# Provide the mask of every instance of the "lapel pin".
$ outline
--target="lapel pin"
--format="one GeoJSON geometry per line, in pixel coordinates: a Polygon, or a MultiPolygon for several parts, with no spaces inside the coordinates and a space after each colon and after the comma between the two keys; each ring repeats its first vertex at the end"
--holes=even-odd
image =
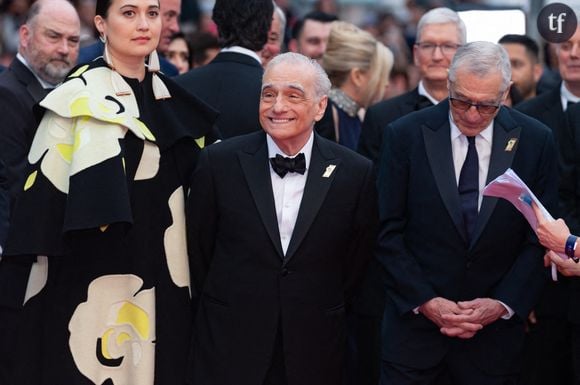
{"type": "Polygon", "coordinates": [[[511,138],[507,143],[505,149],[506,152],[511,152],[516,144],[517,142],[517,138],[511,138]]]}
{"type": "Polygon", "coordinates": [[[336,167],[336,165],[328,165],[326,169],[324,173],[323,172],[323,177],[326,178],[330,177],[336,167]]]}

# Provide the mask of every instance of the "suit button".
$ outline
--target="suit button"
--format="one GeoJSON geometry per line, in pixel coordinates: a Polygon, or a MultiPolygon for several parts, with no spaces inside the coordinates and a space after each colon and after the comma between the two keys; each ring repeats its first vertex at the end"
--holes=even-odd
{"type": "Polygon", "coordinates": [[[285,277],[289,274],[289,270],[287,268],[283,268],[281,272],[281,276],[284,277],[285,277]]]}

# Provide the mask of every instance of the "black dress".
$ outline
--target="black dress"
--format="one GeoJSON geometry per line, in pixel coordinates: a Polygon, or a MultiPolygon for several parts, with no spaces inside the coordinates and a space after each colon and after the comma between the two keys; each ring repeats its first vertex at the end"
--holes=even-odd
{"type": "Polygon", "coordinates": [[[0,287],[11,281],[11,293],[0,293],[0,301],[15,308],[24,303],[15,326],[13,383],[23,385],[89,384],[140,385],[184,384],[192,318],[192,298],[186,241],[184,205],[189,180],[201,148],[218,138],[212,127],[217,114],[201,102],[162,77],[172,97],[157,101],[153,94],[151,73],[142,82],[124,78],[132,90],[132,95],[119,96],[112,90],[111,71],[101,59],[77,70],[40,104],[47,110],[36,135],[29,157],[31,165],[22,196],[16,206],[13,223],[0,273],[0,287]],[[30,278],[22,282],[23,274],[10,274],[11,270],[21,272],[33,260],[30,278]]]}

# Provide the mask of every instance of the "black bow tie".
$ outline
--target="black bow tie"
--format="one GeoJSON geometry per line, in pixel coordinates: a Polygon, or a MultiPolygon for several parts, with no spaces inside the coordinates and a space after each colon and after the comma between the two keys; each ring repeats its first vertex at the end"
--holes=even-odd
{"type": "Polygon", "coordinates": [[[303,153],[299,153],[296,157],[292,158],[285,157],[278,154],[273,158],[270,158],[270,162],[274,171],[282,178],[289,172],[296,172],[302,174],[304,174],[306,170],[306,166],[305,157],[303,153]]]}
{"type": "Polygon", "coordinates": [[[421,109],[433,106],[433,104],[430,99],[429,99],[423,95],[420,95],[420,96],[415,106],[415,110],[421,110],[421,109]]]}

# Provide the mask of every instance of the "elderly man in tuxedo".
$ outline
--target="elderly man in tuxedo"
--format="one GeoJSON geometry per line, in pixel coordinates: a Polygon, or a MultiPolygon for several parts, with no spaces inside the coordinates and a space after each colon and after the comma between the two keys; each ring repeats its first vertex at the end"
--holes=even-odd
{"type": "Polygon", "coordinates": [[[208,385],[235,384],[239,385],[274,384],[303,385],[344,384],[346,331],[345,311],[375,246],[378,216],[372,163],[361,156],[313,133],[314,122],[321,118],[325,110],[330,83],[325,73],[315,61],[297,53],[285,53],[274,58],[265,69],[260,100],[260,121],[263,131],[241,136],[207,147],[201,154],[188,203],[188,224],[192,278],[196,292],[200,299],[194,333],[193,383],[208,385]]]}
{"type": "Polygon", "coordinates": [[[551,131],[541,123],[501,105],[509,92],[511,73],[508,54],[500,45],[487,42],[473,42],[458,48],[449,70],[449,99],[433,107],[413,113],[391,124],[386,132],[379,174],[380,228],[378,254],[386,272],[387,300],[383,322],[383,360],[381,385],[432,384],[445,374],[457,385],[486,385],[516,383],[524,334],[524,322],[544,286],[543,250],[523,216],[507,201],[482,196],[482,187],[511,167],[543,203],[552,209],[556,199],[556,151],[551,131]]]}

